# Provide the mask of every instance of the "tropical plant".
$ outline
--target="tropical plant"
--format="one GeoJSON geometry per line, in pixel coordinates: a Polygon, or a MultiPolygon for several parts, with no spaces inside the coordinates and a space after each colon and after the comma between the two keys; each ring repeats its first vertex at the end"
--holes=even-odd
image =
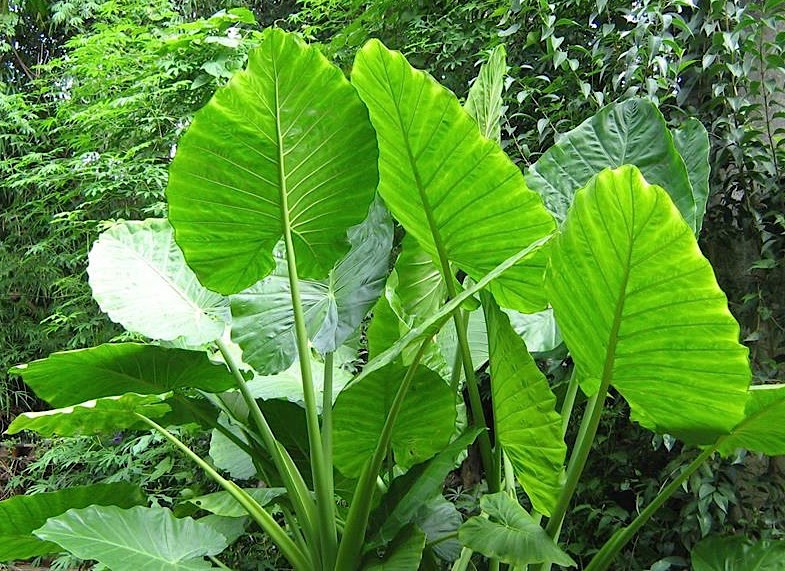
{"type": "Polygon", "coordinates": [[[770,422],[785,409],[785,386],[752,386],[746,348],[738,343],[739,329],[696,241],[705,202],[705,167],[693,141],[682,157],[682,137],[702,141],[699,124],[671,134],[651,104],[638,100],[610,107],[571,133],[524,176],[497,144],[505,61],[500,47],[476,82],[464,110],[452,93],[375,39],[358,51],[350,81],[318,51],[293,35],[270,28],[241,70],[199,111],[178,146],[166,190],[169,218],[115,223],[93,246],[87,271],[95,300],[112,319],[154,343],[117,343],[59,353],[14,369],[54,410],[17,416],[8,431],[68,435],[153,427],[224,490],[188,501],[211,516],[177,518],[163,507],[145,508],[131,489],[102,494],[110,505],[89,505],[90,488],[10,499],[2,504],[24,548],[9,547],[2,557],[25,557],[61,549],[115,568],[203,569],[242,532],[249,518],[265,531],[294,569],[416,569],[445,559],[464,571],[475,551],[488,558],[490,568],[574,566],[573,558],[556,544],[612,387],[626,399],[639,424],[703,449],[632,523],[615,534],[587,568],[605,570],[622,547],[683,482],[713,453],[730,454],[738,447],[773,455],[785,450],[781,424],[770,422]],[[476,439],[488,492],[480,501],[481,514],[465,521],[441,495],[444,477],[476,439]],[[561,408],[526,346],[555,344],[553,318],[576,364],[561,408]],[[209,461],[192,451],[167,426],[196,422],[213,431],[209,461]],[[568,463],[564,435],[579,389],[589,399],[568,463]],[[485,411],[478,385],[487,360],[493,409],[485,411]],[[407,232],[390,276],[394,218],[407,232]],[[258,478],[266,488],[242,488],[218,470],[240,480],[258,478]],[[527,511],[515,498],[518,483],[532,508],[527,511]],[[667,187],[647,183],[642,173],[667,187]]]}

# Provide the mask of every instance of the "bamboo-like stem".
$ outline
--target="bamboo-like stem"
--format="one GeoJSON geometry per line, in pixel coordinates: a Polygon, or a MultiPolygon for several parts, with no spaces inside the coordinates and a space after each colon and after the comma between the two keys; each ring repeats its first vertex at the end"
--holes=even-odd
{"type": "Polygon", "coordinates": [[[687,466],[682,472],[660,491],[653,501],[626,527],[619,530],[605,543],[601,549],[592,559],[585,571],[603,571],[607,569],[621,549],[631,540],[637,532],[652,516],[673,494],[716,450],[717,444],[706,449],[687,466]]]}
{"type": "Polygon", "coordinates": [[[205,461],[174,435],[151,419],[139,413],[133,414],[157,431],[178,448],[195,463],[211,478],[223,488],[236,500],[270,537],[281,550],[284,555],[296,569],[305,571],[313,568],[307,556],[298,547],[269,513],[248,494],[233,482],[225,479],[205,461]]]}
{"type": "Polygon", "coordinates": [[[343,536],[339,546],[337,560],[335,567],[336,571],[353,571],[357,569],[377,479],[391,441],[394,426],[415,373],[431,339],[426,338],[422,343],[412,362],[409,366],[392,402],[372,457],[365,464],[362,471],[355,491],[347,518],[343,536]]]}

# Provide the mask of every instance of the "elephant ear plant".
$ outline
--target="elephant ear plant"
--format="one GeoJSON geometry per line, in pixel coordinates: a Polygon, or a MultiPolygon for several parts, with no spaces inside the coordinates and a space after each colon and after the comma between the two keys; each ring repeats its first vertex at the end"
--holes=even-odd
{"type": "Polygon", "coordinates": [[[768,421],[783,412],[783,387],[751,387],[747,354],[725,300],[694,240],[704,206],[699,152],[680,155],[678,140],[701,140],[701,127],[673,136],[646,103],[637,100],[609,108],[570,135],[528,172],[529,183],[498,145],[505,53],[498,47],[479,75],[465,108],[427,73],[413,69],[403,56],[372,40],[358,52],[350,82],[314,48],[280,30],[268,29],[247,64],[196,116],[178,146],[167,190],[169,219],[117,223],[102,234],[91,250],[88,272],[96,301],[111,318],[150,343],[116,343],[62,353],[13,369],[55,410],[19,415],[8,430],[70,436],[149,427],[159,431],[212,478],[222,490],[169,508],[147,506],[139,490],[128,484],[94,486],[0,501],[0,560],[31,557],[64,550],[114,569],[201,569],[225,566],[217,556],[251,525],[258,526],[297,570],[466,569],[474,551],[487,558],[489,569],[571,567],[575,561],[558,545],[558,536],[596,433],[602,407],[611,386],[629,401],[635,421],[704,449],[633,523],[613,536],[588,567],[604,570],[634,533],[694,470],[716,450],[726,455],[739,446],[769,454],[785,452],[782,424],[768,421]],[[441,494],[445,477],[476,440],[488,493],[468,521],[441,494]],[[549,350],[563,338],[576,363],[561,409],[526,347],[549,350]],[[201,458],[166,427],[195,424],[212,431],[210,458],[201,458]],[[590,399],[569,459],[564,435],[578,390],[590,399]],[[643,173],[674,172],[674,188],[651,185],[626,159],[639,161],[643,173]],[[480,371],[490,376],[491,410],[480,403],[480,371]],[[533,508],[528,512],[516,499],[519,484],[533,508]],[[264,483],[245,489],[227,476],[264,483]],[[394,219],[406,235],[394,245],[394,219]]]}

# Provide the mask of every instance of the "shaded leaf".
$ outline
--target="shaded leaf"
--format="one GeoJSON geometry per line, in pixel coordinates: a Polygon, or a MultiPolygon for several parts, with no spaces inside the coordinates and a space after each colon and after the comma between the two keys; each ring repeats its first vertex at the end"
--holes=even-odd
{"type": "Polygon", "coordinates": [[[414,526],[410,526],[399,534],[396,538],[386,549],[382,557],[368,557],[362,567],[362,571],[418,571],[423,551],[425,547],[426,537],[422,531],[414,526]]]}
{"type": "Polygon", "coordinates": [[[12,368],[11,373],[20,375],[39,397],[57,408],[74,405],[90,400],[132,392],[139,394],[161,394],[175,389],[192,388],[215,393],[224,391],[234,386],[234,378],[224,366],[211,364],[206,353],[134,343],[106,344],[91,348],[52,353],[49,357],[12,368]]]}
{"type": "MultiPolygon", "coordinates": [[[[355,477],[359,475],[365,462],[373,453],[393,399],[406,373],[406,368],[394,364],[377,371],[343,390],[337,399],[334,410],[334,459],[336,467],[346,476],[355,477]]],[[[396,462],[403,467],[409,467],[434,455],[446,445],[452,435],[455,421],[455,401],[450,388],[437,373],[421,366],[417,369],[393,430],[391,444],[396,462]]]]}
{"type": "Polygon", "coordinates": [[[476,516],[469,519],[459,530],[459,540],[466,546],[488,557],[497,558],[504,562],[519,565],[534,563],[550,562],[567,567],[576,566],[572,558],[559,548],[534,519],[515,501],[503,492],[483,495],[480,502],[482,510],[488,517],[476,516]]]}
{"type": "Polygon", "coordinates": [[[702,123],[694,118],[689,118],[678,127],[672,131],[673,138],[675,146],[685,163],[696,204],[696,234],[700,231],[705,213],[710,190],[709,185],[710,168],[709,159],[710,146],[708,133],[702,123]]]}
{"type": "Polygon", "coordinates": [[[369,535],[372,539],[373,545],[382,545],[394,538],[405,526],[418,520],[425,504],[441,494],[447,474],[456,467],[459,457],[474,441],[482,430],[475,428],[466,432],[452,442],[431,459],[413,467],[404,474],[394,479],[389,488],[372,514],[370,520],[369,535]]]}
{"type": "MultiPolygon", "coordinates": [[[[235,518],[247,515],[245,510],[227,491],[220,491],[188,499],[188,502],[198,507],[198,508],[219,516],[235,518]]],[[[260,506],[265,507],[277,498],[284,496],[286,493],[286,488],[244,488],[244,491],[254,499],[260,506]]]]}
{"type": "Polygon", "coordinates": [[[516,476],[530,499],[534,509],[547,516],[552,513],[561,491],[566,453],[566,446],[562,434],[562,418],[556,410],[556,400],[547,381],[529,354],[523,341],[512,328],[508,318],[498,307],[491,297],[484,294],[483,303],[489,336],[491,381],[496,437],[513,466],[516,476]]]}
{"type": "Polygon", "coordinates": [[[590,179],[604,169],[630,164],[637,166],[648,181],[666,189],[684,218],[694,231],[696,227],[696,202],[684,161],[677,151],[662,115],[654,104],[645,99],[629,99],[603,107],[598,113],[564,135],[532,165],[526,176],[527,185],[542,196],[547,207],[559,222],[563,221],[577,191],[589,183],[590,179]]]}
{"type": "Polygon", "coordinates": [[[691,553],[692,571],[785,571],[785,541],[772,541],[764,540],[755,542],[743,536],[719,537],[706,537],[696,544],[691,553]]]}

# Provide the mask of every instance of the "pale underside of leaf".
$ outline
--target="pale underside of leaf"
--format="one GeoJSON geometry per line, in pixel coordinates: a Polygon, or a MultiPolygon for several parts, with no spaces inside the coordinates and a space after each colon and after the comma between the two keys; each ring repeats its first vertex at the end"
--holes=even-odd
{"type": "Polygon", "coordinates": [[[185,346],[199,346],[220,337],[229,319],[228,299],[203,287],[187,264],[175,241],[171,225],[164,219],[149,219],[144,221],[131,221],[118,223],[102,234],[93,246],[89,254],[88,275],[94,297],[103,311],[128,331],[141,334],[152,339],[171,341],[180,339],[185,346]]]}
{"type": "Polygon", "coordinates": [[[220,553],[227,545],[225,537],[211,528],[188,517],[177,519],[168,509],[139,507],[124,510],[113,506],[91,506],[83,509],[72,509],[61,515],[51,519],[34,533],[43,539],[57,543],[74,555],[85,560],[97,560],[111,569],[144,569],[148,571],[185,571],[209,569],[213,566],[202,557],[220,553]]]}

